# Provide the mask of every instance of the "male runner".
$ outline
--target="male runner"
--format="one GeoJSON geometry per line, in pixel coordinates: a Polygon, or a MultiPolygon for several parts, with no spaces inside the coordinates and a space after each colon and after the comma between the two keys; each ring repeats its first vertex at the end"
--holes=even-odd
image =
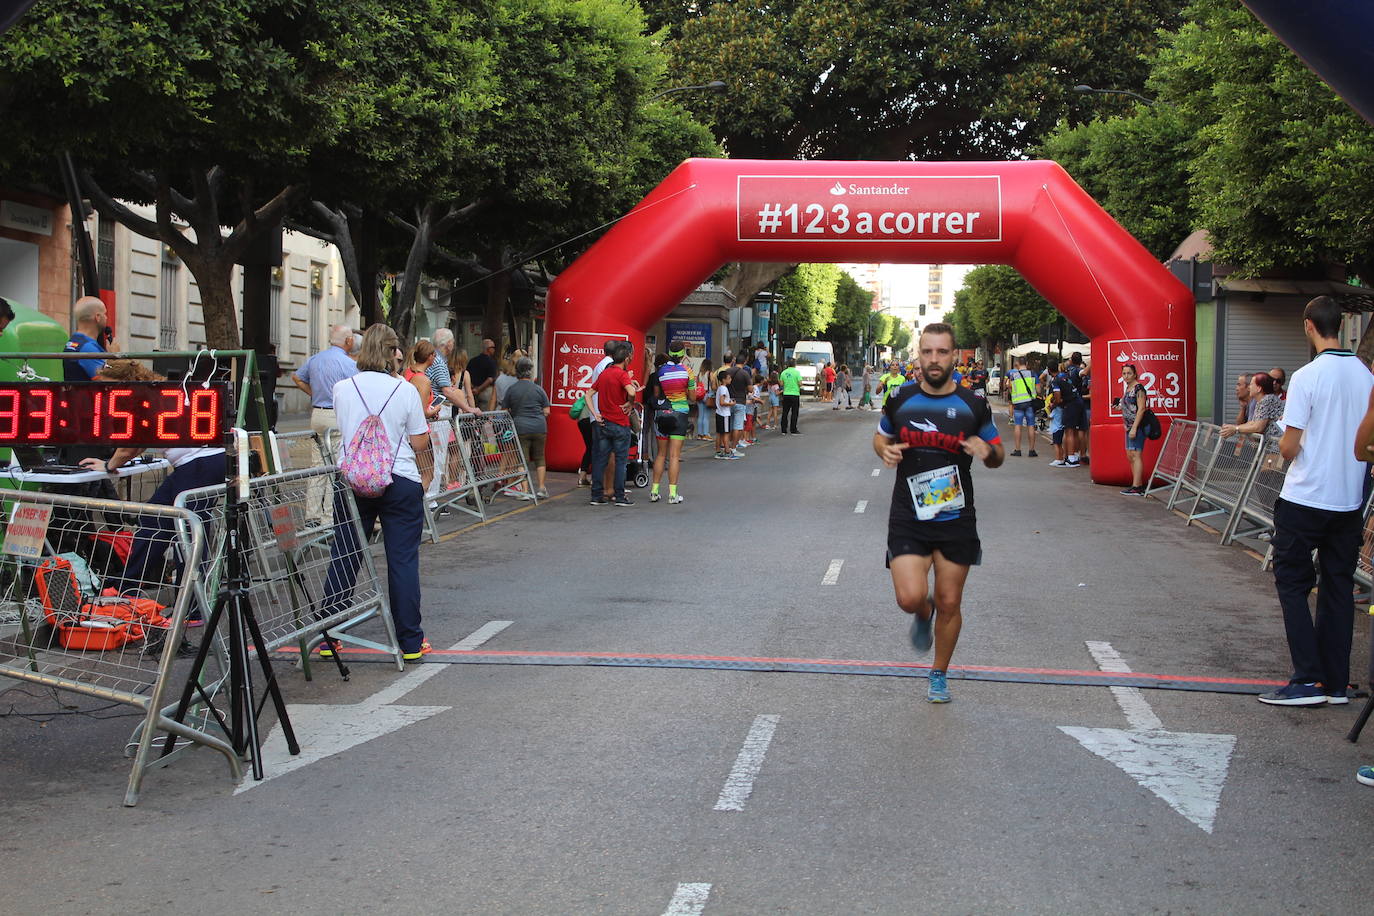
{"type": "Polygon", "coordinates": [[[690,425],[689,412],[696,399],[696,375],[684,362],[686,355],[686,342],[674,340],[669,346],[668,361],[657,370],[656,375],[662,399],[671,409],[672,415],[665,414],[657,404],[653,405],[658,448],[653,467],[650,502],[658,502],[660,498],[660,485],[666,460],[668,471],[670,506],[684,501],[677,489],[682,448],[690,425]]]}
{"type": "Polygon", "coordinates": [[[933,624],[936,654],[929,678],[928,701],[934,703],[950,702],[946,673],[961,629],[961,595],[970,566],[981,563],[981,547],[976,528],[970,464],[977,457],[990,469],[1002,465],[1005,455],[987,400],[954,383],[955,338],[953,329],[946,323],[933,323],[922,329],[918,350],[923,381],[905,384],[887,399],[872,448],[886,466],[898,468],[889,518],[888,562],[899,607],[914,617],[910,638],[921,653],[931,649],[933,624]],[[934,567],[934,597],[930,597],[927,579],[934,567]]]}

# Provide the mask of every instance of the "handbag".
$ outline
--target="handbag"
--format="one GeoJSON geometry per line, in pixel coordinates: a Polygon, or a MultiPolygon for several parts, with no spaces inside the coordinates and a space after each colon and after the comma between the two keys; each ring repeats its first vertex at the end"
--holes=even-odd
{"type": "Polygon", "coordinates": [[[1147,407],[1142,416],[1140,424],[1140,429],[1148,440],[1158,440],[1162,434],[1162,426],[1160,421],[1153,411],[1153,410],[1147,407]]]}
{"type": "Polygon", "coordinates": [[[586,396],[584,391],[578,397],[569,410],[569,414],[570,418],[577,420],[581,418],[586,408],[586,396]]]}

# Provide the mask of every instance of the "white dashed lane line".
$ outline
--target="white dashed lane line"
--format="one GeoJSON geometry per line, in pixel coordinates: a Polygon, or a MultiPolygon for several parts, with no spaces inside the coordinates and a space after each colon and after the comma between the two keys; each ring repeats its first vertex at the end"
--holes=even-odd
{"type": "Polygon", "coordinates": [[[776,715],[759,715],[755,719],[740,751],[730,774],[714,807],[715,811],[742,811],[753,789],[754,781],[761,769],[762,764],[780,717],[776,715]]]}
{"type": "Polygon", "coordinates": [[[836,585],[842,567],[845,561],[842,559],[834,559],[831,562],[822,580],[822,585],[836,585]]]}
{"type": "Polygon", "coordinates": [[[854,510],[854,514],[861,514],[865,512],[868,501],[865,500],[858,501],[854,510]]]}
{"type": "Polygon", "coordinates": [[[699,916],[703,911],[708,898],[712,885],[708,883],[679,883],[668,907],[664,912],[663,916],[699,916]]]}

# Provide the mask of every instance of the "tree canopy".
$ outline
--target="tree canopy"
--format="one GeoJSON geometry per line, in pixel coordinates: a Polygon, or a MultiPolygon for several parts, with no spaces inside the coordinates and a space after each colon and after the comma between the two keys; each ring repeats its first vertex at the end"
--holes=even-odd
{"type": "Polygon", "coordinates": [[[1341,265],[1368,283],[1374,283],[1374,126],[1364,121],[1242,6],[1223,0],[1195,0],[1182,11],[1184,24],[1164,36],[1160,48],[1149,56],[1148,91],[1158,99],[1154,107],[1132,106],[1127,114],[1076,127],[1062,126],[1040,151],[1056,159],[1126,227],[1158,254],[1165,255],[1194,228],[1207,229],[1215,258],[1248,274],[1278,268],[1322,270],[1341,265]]]}
{"type": "Polygon", "coordinates": [[[963,288],[956,295],[957,305],[963,309],[973,336],[983,342],[1010,342],[1013,336],[1032,337],[1046,324],[1055,319],[1056,311],[1014,268],[1004,265],[985,265],[972,270],[966,275],[963,288]]]}
{"type": "Polygon", "coordinates": [[[834,316],[841,272],[835,264],[800,264],[778,281],[776,287],[778,298],[778,323],[791,329],[799,338],[810,338],[828,328],[834,316]]]}

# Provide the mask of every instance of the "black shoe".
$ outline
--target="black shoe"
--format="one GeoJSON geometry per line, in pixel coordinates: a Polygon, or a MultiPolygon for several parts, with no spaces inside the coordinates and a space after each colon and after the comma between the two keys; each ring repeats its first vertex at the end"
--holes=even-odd
{"type": "Polygon", "coordinates": [[[596,506],[605,506],[610,504],[610,501],[603,497],[594,497],[589,500],[589,505],[596,506]]]}
{"type": "Polygon", "coordinates": [[[1022,452],[1018,449],[1011,451],[1010,456],[1013,457],[1018,457],[1022,456],[1022,452]]]}
{"type": "Polygon", "coordinates": [[[1328,703],[1328,698],[1324,690],[1313,683],[1299,684],[1290,683],[1272,692],[1258,696],[1259,701],[1268,705],[1308,706],[1317,705],[1324,705],[1328,703]]]}
{"type": "Polygon", "coordinates": [[[1028,457],[1034,458],[1038,457],[1037,451],[1031,449],[1028,453],[1028,457]]]}
{"type": "Polygon", "coordinates": [[[613,504],[617,507],[630,507],[635,505],[635,502],[627,496],[623,496],[621,497],[617,497],[613,500],[613,504]]]}

